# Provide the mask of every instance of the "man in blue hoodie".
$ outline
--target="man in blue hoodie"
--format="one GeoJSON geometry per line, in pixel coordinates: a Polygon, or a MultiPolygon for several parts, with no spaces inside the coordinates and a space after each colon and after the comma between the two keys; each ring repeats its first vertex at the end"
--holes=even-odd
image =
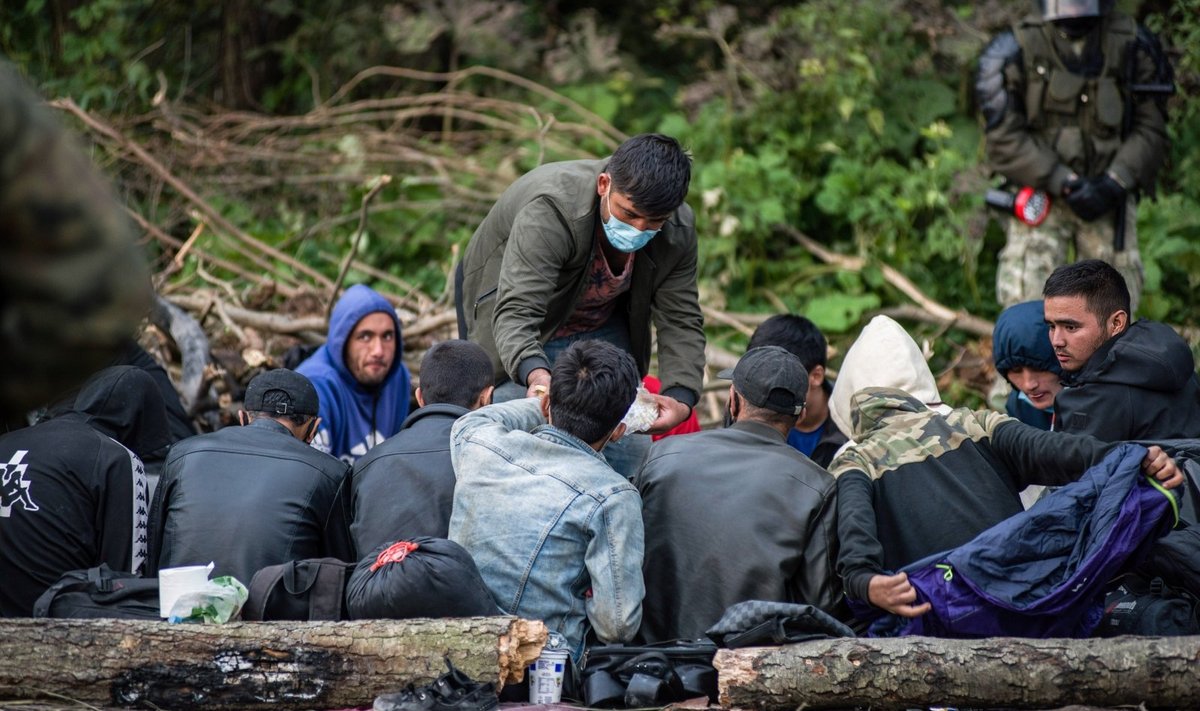
{"type": "Polygon", "coordinates": [[[308,377],[319,393],[321,422],[312,446],[352,464],[372,447],[398,432],[409,411],[410,395],[410,374],[402,361],[401,326],[392,305],[381,295],[365,285],[356,285],[347,289],[332,311],[326,343],[295,369],[308,377]]]}
{"type": "Polygon", "coordinates": [[[1055,398],[1062,389],[1060,380],[1062,371],[1048,336],[1042,300],[1018,303],[1005,309],[998,318],[993,333],[993,358],[997,372],[1014,387],[1005,404],[1006,413],[1029,425],[1045,430],[1053,429],[1055,398]]]}

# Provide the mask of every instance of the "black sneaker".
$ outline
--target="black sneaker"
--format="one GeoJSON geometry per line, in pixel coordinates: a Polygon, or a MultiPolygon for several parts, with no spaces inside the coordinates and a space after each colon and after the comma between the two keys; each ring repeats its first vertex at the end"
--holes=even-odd
{"type": "Polygon", "coordinates": [[[411,684],[402,691],[377,697],[373,706],[373,711],[491,711],[499,706],[494,684],[476,682],[453,666],[452,662],[446,657],[448,672],[441,675],[430,685],[414,688],[411,684]]]}

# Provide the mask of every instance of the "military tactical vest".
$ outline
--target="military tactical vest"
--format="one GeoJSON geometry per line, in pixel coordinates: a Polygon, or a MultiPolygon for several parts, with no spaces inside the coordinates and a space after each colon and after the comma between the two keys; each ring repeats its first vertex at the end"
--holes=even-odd
{"type": "Polygon", "coordinates": [[[1078,174],[1088,176],[1100,174],[1110,164],[1122,142],[1122,124],[1126,100],[1125,74],[1129,52],[1134,51],[1137,27],[1133,19],[1121,13],[1113,13],[1103,19],[1100,30],[1103,67],[1096,77],[1086,77],[1068,70],[1055,50],[1052,24],[1036,17],[1029,17],[1018,23],[1014,33],[1021,48],[1026,90],[1024,99],[1027,119],[1032,130],[1052,146],[1062,161],[1078,174]]]}

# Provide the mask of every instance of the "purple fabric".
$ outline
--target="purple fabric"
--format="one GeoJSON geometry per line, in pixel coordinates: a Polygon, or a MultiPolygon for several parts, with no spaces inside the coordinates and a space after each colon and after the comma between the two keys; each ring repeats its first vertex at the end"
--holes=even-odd
{"type": "Polygon", "coordinates": [[[1175,522],[1174,497],[1153,486],[1139,470],[1146,451],[1142,446],[1123,443],[1075,482],[1042,499],[1033,508],[991,527],[963,546],[910,565],[905,569],[918,593],[917,604],[930,601],[933,610],[906,623],[893,617],[872,627],[872,634],[920,635],[962,638],[1009,636],[1042,638],[1088,636],[1101,619],[1104,584],[1143,556],[1156,539],[1168,532],[1175,522]]]}

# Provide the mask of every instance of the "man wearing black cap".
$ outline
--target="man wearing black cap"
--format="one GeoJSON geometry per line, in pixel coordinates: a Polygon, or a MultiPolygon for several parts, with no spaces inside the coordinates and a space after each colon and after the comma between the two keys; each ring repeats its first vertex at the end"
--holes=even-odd
{"type": "Polygon", "coordinates": [[[349,465],[309,446],[319,424],[317,391],[305,376],[283,368],[259,374],[250,382],[239,417],[241,425],[184,440],[173,447],[167,459],[163,479],[157,491],[151,517],[150,572],[169,567],[215,563],[214,576],[230,575],[247,584],[259,568],[298,559],[330,556],[352,561],[347,499],[349,465]]]}
{"type": "Polygon", "coordinates": [[[839,613],[840,589],[834,576],[835,488],[833,477],[787,443],[787,435],[803,412],[809,377],[799,358],[777,345],[750,349],[733,368],[718,375],[733,380],[729,395],[733,426],[655,442],[646,463],[634,481],[641,493],[646,534],[644,569],[646,592],[640,637],[647,642],[701,637],[730,605],[748,599],[812,604],[828,612],[839,613]]]}

